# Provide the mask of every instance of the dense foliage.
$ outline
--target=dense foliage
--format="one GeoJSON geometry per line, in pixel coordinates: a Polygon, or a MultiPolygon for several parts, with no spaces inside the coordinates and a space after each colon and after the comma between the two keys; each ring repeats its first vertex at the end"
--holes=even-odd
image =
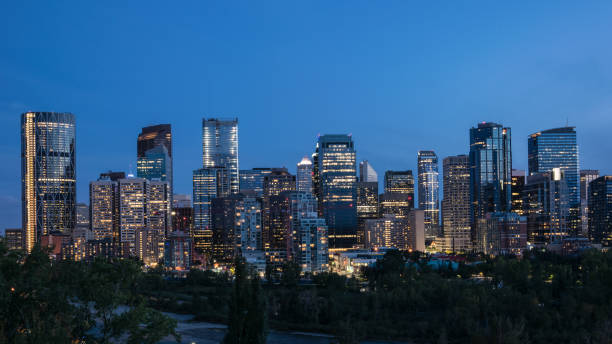
{"type": "Polygon", "coordinates": [[[174,334],[176,322],[148,306],[139,289],[147,284],[146,277],[139,263],[131,260],[103,261],[96,261],[91,264],[65,261],[51,262],[46,252],[37,247],[28,256],[17,252],[9,252],[4,245],[0,244],[0,343],[73,343],[77,342],[92,343],[124,342],[131,343],[156,343],[168,335],[174,334]]]}

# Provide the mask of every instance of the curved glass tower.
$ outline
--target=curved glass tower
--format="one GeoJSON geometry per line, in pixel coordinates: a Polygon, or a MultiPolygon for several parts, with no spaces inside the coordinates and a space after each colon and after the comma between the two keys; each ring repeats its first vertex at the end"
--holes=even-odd
{"type": "Polygon", "coordinates": [[[203,166],[203,168],[221,167],[226,168],[229,176],[230,184],[230,191],[233,195],[239,193],[239,174],[238,151],[238,119],[224,119],[210,118],[202,121],[203,166]]]}
{"type": "Polygon", "coordinates": [[[22,152],[22,221],[24,248],[29,253],[41,236],[53,232],[71,234],[76,222],[76,139],[75,116],[69,113],[39,112],[28,112],[21,115],[22,152]]]}
{"type": "Polygon", "coordinates": [[[425,231],[427,236],[435,236],[439,234],[439,197],[438,158],[434,151],[419,151],[417,156],[418,164],[418,200],[419,208],[424,210],[425,231]]]}

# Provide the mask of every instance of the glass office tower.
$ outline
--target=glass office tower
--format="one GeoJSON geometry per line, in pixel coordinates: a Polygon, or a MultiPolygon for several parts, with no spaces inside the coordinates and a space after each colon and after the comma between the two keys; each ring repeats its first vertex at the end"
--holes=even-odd
{"type": "Polygon", "coordinates": [[[53,232],[59,232],[70,235],[76,226],[76,141],[75,116],[69,113],[39,112],[28,112],[21,115],[22,159],[22,219],[24,248],[29,253],[41,236],[53,232]]]}
{"type": "Polygon", "coordinates": [[[445,241],[445,249],[452,252],[465,252],[470,250],[471,246],[470,187],[470,170],[469,159],[467,155],[447,156],[443,161],[443,196],[442,207],[443,229],[445,241]]]}
{"type": "Polygon", "coordinates": [[[296,189],[301,192],[312,193],[312,161],[308,157],[304,157],[297,165],[297,170],[296,189]]]}
{"type": "Polygon", "coordinates": [[[580,190],[581,212],[581,235],[588,236],[588,202],[590,190],[590,182],[600,177],[599,170],[580,170],[580,190]]]}
{"type": "Polygon", "coordinates": [[[251,195],[258,197],[263,197],[263,190],[264,178],[272,172],[272,168],[254,168],[249,170],[240,170],[239,175],[239,185],[240,193],[251,195]]]}
{"type": "Polygon", "coordinates": [[[612,176],[601,176],[590,183],[588,204],[589,218],[589,237],[593,243],[600,244],[604,247],[612,247],[612,176]]]}
{"type": "Polygon", "coordinates": [[[413,174],[411,170],[404,171],[386,171],[384,177],[384,193],[397,193],[402,194],[407,196],[410,203],[410,208],[414,208],[414,179],[413,174]]]}
{"type": "Polygon", "coordinates": [[[486,214],[490,212],[511,212],[511,173],[512,165],[511,142],[511,129],[495,123],[483,122],[470,129],[470,186],[471,208],[471,218],[472,228],[476,225],[478,219],[484,219],[486,214]]]}
{"type": "Polygon", "coordinates": [[[211,205],[212,199],[219,197],[224,197],[229,195],[229,177],[226,168],[204,168],[193,171],[193,231],[194,247],[199,251],[212,256],[213,233],[211,225],[211,205]]]}
{"type": "Polygon", "coordinates": [[[359,167],[359,173],[360,179],[358,179],[362,182],[374,182],[378,183],[378,177],[377,173],[373,167],[369,162],[368,160],[365,160],[360,162],[359,167]]]}
{"type": "Polygon", "coordinates": [[[417,156],[418,164],[418,199],[419,209],[424,210],[424,218],[426,235],[431,236],[437,236],[439,233],[439,187],[438,164],[438,158],[434,151],[419,151],[417,156]]]}
{"type": "Polygon", "coordinates": [[[161,124],[142,128],[141,132],[138,136],[137,143],[137,177],[152,180],[168,181],[171,190],[173,186],[172,145],[171,124],[161,124]]]}
{"type": "Polygon", "coordinates": [[[314,188],[319,204],[319,210],[321,217],[325,218],[329,231],[329,243],[330,251],[339,250],[353,247],[357,242],[356,185],[357,180],[356,169],[356,153],[351,135],[324,135],[319,137],[313,157],[314,188]]]}
{"type": "Polygon", "coordinates": [[[573,234],[578,233],[580,218],[580,182],[579,159],[576,132],[575,127],[563,127],[559,128],[546,130],[535,133],[529,136],[528,141],[528,169],[529,175],[538,173],[551,172],[553,168],[560,168],[562,171],[567,182],[570,206],[570,220],[569,227],[573,234]]]}
{"type": "Polygon", "coordinates": [[[229,176],[230,186],[230,190],[233,195],[239,193],[240,184],[239,177],[238,148],[238,119],[224,119],[210,118],[202,121],[203,166],[203,168],[216,167],[221,167],[226,168],[229,176]]]}

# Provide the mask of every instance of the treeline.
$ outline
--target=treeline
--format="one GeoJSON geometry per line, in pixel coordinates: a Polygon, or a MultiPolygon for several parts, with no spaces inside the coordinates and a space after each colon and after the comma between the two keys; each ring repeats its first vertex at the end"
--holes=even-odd
{"type": "Polygon", "coordinates": [[[158,343],[162,338],[174,334],[177,341],[180,337],[175,333],[176,321],[165,316],[147,305],[149,300],[142,295],[141,290],[150,286],[149,278],[142,270],[142,266],[139,262],[131,260],[119,260],[109,261],[97,260],[91,263],[65,261],[51,262],[47,253],[37,247],[28,255],[15,251],[8,251],[4,244],[0,241],[0,343],[106,343],[115,342],[136,343],[158,343]]]}
{"type": "MultiPolygon", "coordinates": [[[[356,343],[364,339],[392,340],[425,343],[612,343],[612,254],[591,250],[576,256],[567,257],[541,252],[531,252],[520,258],[511,257],[483,258],[481,263],[471,265],[461,264],[454,270],[447,266],[436,268],[428,263],[428,258],[417,254],[405,255],[397,251],[390,252],[374,267],[365,269],[361,277],[350,279],[330,273],[316,275],[309,281],[296,279],[295,266],[286,266],[287,274],[275,281],[262,282],[261,294],[265,302],[265,315],[271,328],[324,332],[336,335],[340,343],[356,343]]],[[[232,279],[227,275],[210,272],[192,271],[185,280],[172,280],[156,279],[164,286],[148,289],[152,294],[155,306],[174,311],[192,313],[202,320],[227,322],[232,296],[232,279]]]]}

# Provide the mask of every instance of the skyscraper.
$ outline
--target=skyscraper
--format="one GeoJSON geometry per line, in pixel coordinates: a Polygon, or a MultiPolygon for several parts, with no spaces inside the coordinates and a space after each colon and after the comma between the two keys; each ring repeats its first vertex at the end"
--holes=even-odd
{"type": "Polygon", "coordinates": [[[359,181],[364,182],[377,182],[378,184],[378,177],[377,173],[369,162],[368,160],[365,160],[360,162],[359,167],[359,174],[360,178],[359,181]]]}
{"type": "Polygon", "coordinates": [[[402,194],[407,195],[410,202],[410,208],[414,208],[414,179],[413,174],[411,170],[404,171],[386,171],[384,178],[384,193],[398,193],[402,194]]]}
{"type": "Polygon", "coordinates": [[[218,167],[223,167],[227,169],[230,185],[230,192],[233,194],[238,194],[240,185],[239,176],[238,143],[238,119],[222,119],[210,118],[208,119],[203,119],[202,123],[203,163],[203,168],[218,167]]]}
{"type": "Polygon", "coordinates": [[[144,156],[147,151],[158,146],[163,145],[166,149],[170,157],[172,157],[172,143],[171,124],[161,124],[158,125],[143,127],[138,137],[137,146],[137,156],[140,157],[144,156]]]}
{"type": "Polygon", "coordinates": [[[581,212],[581,235],[588,236],[588,218],[589,214],[588,209],[588,200],[590,192],[590,182],[598,178],[599,178],[599,170],[580,170],[580,190],[581,212]]]}
{"type": "Polygon", "coordinates": [[[156,179],[169,182],[170,190],[173,186],[172,140],[171,124],[161,124],[142,128],[141,132],[138,136],[137,143],[137,177],[152,180],[156,179]]]}
{"type": "Polygon", "coordinates": [[[312,193],[312,161],[308,157],[304,157],[297,165],[297,178],[296,183],[297,183],[296,187],[297,191],[305,192],[308,193],[312,193]]]}
{"type": "Polygon", "coordinates": [[[173,202],[172,209],[172,231],[180,231],[190,233],[192,228],[193,218],[193,213],[192,200],[190,195],[184,194],[174,194],[172,202],[173,202]]]}
{"type": "Polygon", "coordinates": [[[440,219],[439,221],[439,189],[438,166],[438,158],[434,151],[418,151],[418,200],[419,208],[424,211],[425,232],[428,237],[439,236],[440,219]]]}
{"type": "Polygon", "coordinates": [[[244,194],[251,195],[258,197],[263,197],[263,189],[264,177],[272,172],[272,168],[254,168],[249,170],[240,170],[239,174],[239,178],[240,192],[244,194]]]}
{"type": "Polygon", "coordinates": [[[135,247],[136,231],[146,229],[146,215],[147,217],[146,201],[148,190],[148,183],[146,179],[142,178],[128,178],[119,180],[119,218],[120,238],[122,255],[127,256],[135,254],[135,247]]]}
{"type": "Polygon", "coordinates": [[[357,242],[356,185],[356,153],[351,135],[320,135],[313,156],[314,188],[319,204],[319,212],[325,220],[328,227],[329,244],[330,250],[352,248],[357,242]]]}
{"type": "Polygon", "coordinates": [[[566,180],[569,194],[570,212],[570,220],[569,227],[573,234],[577,233],[579,229],[580,195],[580,184],[579,159],[576,132],[575,127],[563,127],[559,128],[546,130],[535,133],[529,136],[528,141],[528,170],[530,175],[538,173],[551,172],[553,168],[560,168],[562,171],[566,180]]]}
{"type": "Polygon", "coordinates": [[[593,243],[600,244],[604,247],[608,247],[612,246],[612,176],[602,176],[590,182],[588,207],[589,215],[589,237],[593,243]]]}
{"type": "Polygon", "coordinates": [[[271,173],[264,177],[264,182],[262,206],[263,212],[263,229],[262,234],[266,257],[267,262],[278,268],[290,258],[289,253],[291,235],[290,234],[290,219],[289,200],[288,195],[296,190],[296,177],[288,172],[286,168],[273,168],[271,173]]]}
{"type": "Polygon", "coordinates": [[[357,242],[360,247],[364,244],[365,228],[365,221],[368,219],[374,219],[379,217],[379,205],[378,182],[367,182],[361,181],[357,183],[357,197],[356,201],[357,207],[357,214],[358,228],[357,232],[358,240],[357,242]]]}
{"type": "Polygon", "coordinates": [[[193,171],[193,228],[194,248],[201,252],[212,255],[212,248],[213,236],[211,224],[211,200],[217,197],[224,197],[229,195],[230,187],[227,169],[223,168],[204,168],[193,171]]]}
{"type": "Polygon", "coordinates": [[[114,181],[109,178],[101,178],[97,181],[90,182],[89,188],[90,206],[91,228],[94,240],[101,240],[105,239],[114,240],[118,244],[120,240],[119,223],[119,197],[118,182],[114,181]]]}
{"type": "Polygon", "coordinates": [[[40,112],[28,112],[21,115],[22,201],[22,222],[24,247],[29,253],[41,236],[53,232],[60,232],[70,235],[76,226],[76,140],[75,117],[68,113],[40,112]]]}
{"type": "Polygon", "coordinates": [[[511,198],[512,206],[511,210],[515,213],[520,216],[524,216],[523,196],[524,188],[526,180],[524,170],[512,169],[511,198]]]}
{"type": "Polygon", "coordinates": [[[443,196],[442,207],[443,229],[446,249],[452,252],[464,252],[471,249],[470,187],[470,170],[469,159],[467,155],[447,156],[443,161],[443,196]]]}
{"type": "Polygon", "coordinates": [[[509,212],[511,208],[511,171],[512,165],[511,142],[511,129],[498,124],[487,122],[483,122],[470,129],[470,179],[471,213],[471,222],[473,227],[477,225],[477,219],[484,219],[486,214],[490,212],[509,212]]]}
{"type": "Polygon", "coordinates": [[[543,247],[552,242],[558,241],[569,234],[569,211],[570,211],[568,187],[563,171],[559,168],[555,168],[550,172],[539,173],[527,176],[527,181],[524,187],[524,208],[527,219],[527,239],[529,243],[538,247],[543,247]]]}

